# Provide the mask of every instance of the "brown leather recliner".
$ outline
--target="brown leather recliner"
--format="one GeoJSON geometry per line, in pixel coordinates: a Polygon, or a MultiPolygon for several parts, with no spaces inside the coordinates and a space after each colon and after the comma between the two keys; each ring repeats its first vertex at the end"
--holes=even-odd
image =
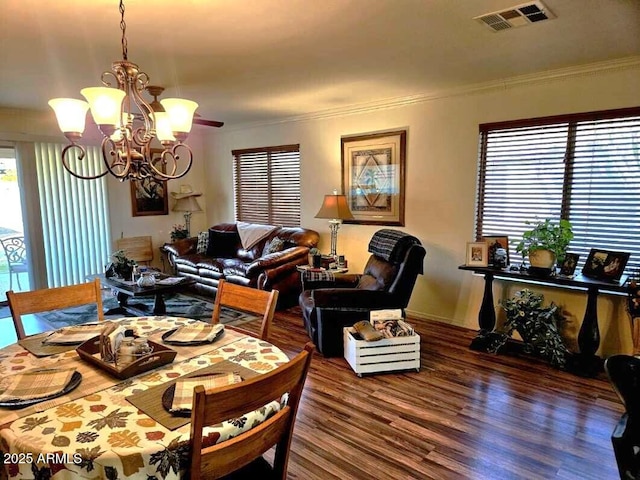
{"type": "Polygon", "coordinates": [[[305,281],[305,290],[300,294],[299,304],[302,309],[305,327],[309,336],[322,354],[326,357],[343,356],[343,328],[362,320],[368,320],[370,310],[407,308],[418,274],[423,274],[423,262],[426,252],[418,239],[398,230],[384,229],[375,233],[369,244],[369,250],[372,254],[361,275],[347,274],[336,274],[332,280],[324,280],[317,282],[305,281]]]}

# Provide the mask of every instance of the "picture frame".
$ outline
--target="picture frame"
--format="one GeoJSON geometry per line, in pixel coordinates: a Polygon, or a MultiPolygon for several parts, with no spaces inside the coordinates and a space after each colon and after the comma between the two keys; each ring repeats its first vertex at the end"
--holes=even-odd
{"type": "Polygon", "coordinates": [[[574,275],[580,255],[579,254],[571,253],[567,252],[561,265],[559,274],[564,276],[571,277],[574,275]]]}
{"type": "Polygon", "coordinates": [[[344,220],[344,223],[372,225],[383,225],[404,226],[405,192],[406,130],[398,130],[371,134],[363,134],[341,137],[342,189],[354,218],[353,220],[344,220]]]}
{"type": "Polygon", "coordinates": [[[582,270],[582,275],[599,280],[618,282],[630,257],[630,253],[626,252],[611,251],[592,248],[582,270]]]}
{"type": "MultiPolygon", "coordinates": [[[[158,181],[152,178],[148,178],[141,180],[130,180],[132,212],[132,216],[168,215],[168,198],[167,181],[158,181]]],[[[151,149],[152,161],[156,164],[161,162],[162,149],[151,149]]]]}
{"type": "Polygon", "coordinates": [[[466,265],[469,266],[488,267],[488,244],[485,242],[467,242],[466,255],[466,265]]]}
{"type": "Polygon", "coordinates": [[[509,240],[507,235],[495,235],[491,236],[482,236],[481,240],[487,243],[488,247],[488,262],[489,266],[496,265],[495,254],[497,248],[501,248],[505,249],[506,253],[506,266],[510,265],[509,250],[509,240]]]}

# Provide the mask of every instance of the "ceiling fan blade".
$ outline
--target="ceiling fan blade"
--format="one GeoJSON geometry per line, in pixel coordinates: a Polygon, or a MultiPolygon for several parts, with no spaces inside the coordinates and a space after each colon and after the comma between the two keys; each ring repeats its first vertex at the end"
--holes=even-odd
{"type": "Polygon", "coordinates": [[[193,123],[212,127],[222,127],[224,124],[224,122],[209,120],[204,119],[196,117],[193,118],[193,123]]]}

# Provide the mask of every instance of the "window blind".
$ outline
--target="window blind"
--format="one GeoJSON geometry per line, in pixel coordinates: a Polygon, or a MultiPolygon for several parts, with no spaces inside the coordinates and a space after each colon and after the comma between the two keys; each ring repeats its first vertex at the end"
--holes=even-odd
{"type": "MultiPolygon", "coordinates": [[[[55,287],[86,282],[86,275],[104,272],[104,265],[110,255],[110,236],[108,216],[108,205],[106,181],[105,177],[94,180],[82,180],[72,176],[63,168],[61,152],[65,145],[47,143],[36,143],[35,148],[38,183],[42,220],[48,287],[55,287]]],[[[101,153],[99,147],[86,147],[86,155],[82,161],[82,174],[89,175],[98,173],[102,167],[101,153]]]]}
{"type": "Polygon", "coordinates": [[[300,163],[299,144],[271,147],[267,147],[232,151],[234,162],[234,180],[235,210],[236,220],[255,223],[289,226],[300,226],[300,163]]]}
{"type": "Polygon", "coordinates": [[[550,218],[556,221],[562,218],[571,220],[575,237],[567,250],[580,254],[579,269],[583,265],[591,248],[629,252],[631,256],[625,273],[629,273],[640,266],[640,108],[625,109],[484,125],[480,126],[479,170],[476,221],[476,235],[478,239],[485,235],[508,235],[510,240],[510,257],[514,263],[521,259],[514,246],[522,237],[523,232],[532,228],[524,222],[550,218]]]}

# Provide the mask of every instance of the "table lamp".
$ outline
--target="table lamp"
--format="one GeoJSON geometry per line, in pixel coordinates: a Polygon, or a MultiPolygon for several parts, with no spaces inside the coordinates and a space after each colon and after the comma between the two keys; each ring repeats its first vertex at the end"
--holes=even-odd
{"type": "Polygon", "coordinates": [[[201,196],[201,193],[194,192],[189,185],[182,185],[180,191],[181,192],[172,192],[172,195],[176,201],[172,209],[173,211],[184,212],[185,226],[187,232],[187,236],[190,236],[190,223],[192,212],[203,212],[195,197],[201,196]]]}
{"type": "Polygon", "coordinates": [[[328,218],[331,232],[331,251],[330,255],[336,258],[337,256],[337,233],[343,220],[353,220],[354,218],[349,208],[346,197],[345,195],[339,195],[335,189],[331,195],[325,195],[323,203],[315,218],[328,218]]]}

